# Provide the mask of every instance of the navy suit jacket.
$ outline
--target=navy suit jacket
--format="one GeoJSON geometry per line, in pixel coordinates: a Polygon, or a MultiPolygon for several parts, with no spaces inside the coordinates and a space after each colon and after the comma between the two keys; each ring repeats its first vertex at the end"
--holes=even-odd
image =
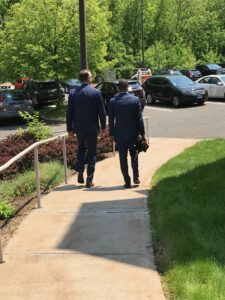
{"type": "Polygon", "coordinates": [[[67,131],[72,131],[79,135],[87,135],[98,134],[100,129],[99,121],[100,119],[101,129],[105,129],[106,125],[106,117],[105,108],[103,103],[103,99],[100,91],[94,88],[87,84],[83,84],[75,89],[71,90],[69,97],[68,103],[67,114],[67,131]]]}
{"type": "Polygon", "coordinates": [[[139,98],[132,95],[128,93],[120,93],[110,100],[109,109],[109,125],[110,135],[114,136],[115,142],[124,141],[130,141],[128,142],[134,141],[139,134],[144,136],[145,132],[141,106],[139,98]]]}

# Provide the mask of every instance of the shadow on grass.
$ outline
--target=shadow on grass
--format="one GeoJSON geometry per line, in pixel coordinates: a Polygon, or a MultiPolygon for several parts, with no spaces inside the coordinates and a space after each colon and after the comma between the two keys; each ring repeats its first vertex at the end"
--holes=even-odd
{"type": "Polygon", "coordinates": [[[224,253],[225,245],[225,240],[224,236],[225,228],[225,186],[224,181],[225,159],[221,159],[214,162],[197,167],[188,172],[178,176],[169,177],[158,182],[152,189],[150,193],[148,202],[153,230],[153,236],[156,259],[159,269],[163,273],[178,265],[183,265],[195,261],[211,261],[219,265],[224,267],[225,263],[225,257],[224,253]]]}

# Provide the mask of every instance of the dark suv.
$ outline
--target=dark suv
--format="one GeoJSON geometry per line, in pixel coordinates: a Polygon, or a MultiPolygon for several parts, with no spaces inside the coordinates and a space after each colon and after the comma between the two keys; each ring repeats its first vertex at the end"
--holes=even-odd
{"type": "Polygon", "coordinates": [[[221,65],[215,64],[198,64],[200,65],[196,65],[196,69],[200,71],[203,77],[204,76],[205,76],[213,74],[225,74],[225,69],[220,66],[221,65]]]}
{"type": "MultiPolygon", "coordinates": [[[[100,83],[95,87],[100,90],[101,90],[103,98],[105,103],[106,111],[108,111],[108,107],[110,99],[115,96],[118,92],[118,87],[119,81],[105,81],[101,83],[100,83]]],[[[137,96],[140,100],[142,109],[144,109],[144,107],[146,102],[145,97],[145,93],[142,86],[140,84],[137,80],[128,80],[128,92],[135,96],[137,96]]]]}
{"type": "Polygon", "coordinates": [[[193,80],[193,81],[197,80],[202,77],[201,72],[199,70],[191,69],[184,69],[186,70],[181,70],[181,73],[186,76],[193,80]]]}
{"type": "Polygon", "coordinates": [[[182,104],[191,103],[197,103],[200,105],[204,104],[204,103],[207,98],[207,93],[206,89],[199,84],[197,84],[190,79],[183,75],[170,75],[164,76],[160,75],[156,75],[147,80],[143,85],[146,93],[146,98],[147,104],[153,104],[156,100],[168,102],[172,102],[173,106],[177,107],[182,104]]]}
{"type": "Polygon", "coordinates": [[[36,106],[43,104],[50,104],[55,103],[60,100],[64,100],[65,95],[62,87],[58,82],[53,80],[49,80],[41,81],[32,80],[26,82],[26,87],[25,85],[24,89],[28,96],[32,101],[35,107],[36,106]]]}

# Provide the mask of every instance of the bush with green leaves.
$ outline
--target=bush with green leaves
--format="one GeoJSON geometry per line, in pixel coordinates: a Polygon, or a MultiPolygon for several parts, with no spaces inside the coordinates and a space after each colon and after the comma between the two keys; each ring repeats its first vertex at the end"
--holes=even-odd
{"type": "Polygon", "coordinates": [[[0,200],[0,219],[5,219],[13,215],[13,214],[15,210],[13,206],[6,200],[0,200]]]}
{"type": "Polygon", "coordinates": [[[52,136],[52,131],[50,127],[46,126],[46,124],[42,121],[39,120],[39,112],[34,112],[34,114],[32,115],[25,111],[24,112],[20,111],[19,114],[27,123],[27,128],[26,130],[20,128],[18,131],[18,134],[23,134],[24,132],[25,131],[30,135],[35,138],[35,140],[39,141],[40,140],[46,139],[52,136]]]}

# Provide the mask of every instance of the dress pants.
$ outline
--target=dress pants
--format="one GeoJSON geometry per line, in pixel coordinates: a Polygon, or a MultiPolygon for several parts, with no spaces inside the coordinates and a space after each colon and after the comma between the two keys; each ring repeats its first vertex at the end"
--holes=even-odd
{"type": "Polygon", "coordinates": [[[94,171],[95,171],[96,157],[97,138],[97,134],[91,135],[79,135],[78,133],[77,138],[78,142],[78,146],[77,161],[75,165],[75,170],[78,172],[84,172],[85,167],[85,163],[87,163],[87,180],[85,180],[89,183],[93,181],[94,171]]]}
{"type": "Polygon", "coordinates": [[[137,178],[139,177],[138,162],[138,152],[132,149],[133,144],[132,142],[120,141],[116,143],[118,144],[117,145],[119,153],[120,165],[121,171],[123,175],[125,183],[128,183],[128,185],[131,181],[129,174],[128,167],[128,159],[127,157],[128,153],[128,149],[130,154],[131,160],[131,164],[133,171],[133,178],[137,178]]]}

